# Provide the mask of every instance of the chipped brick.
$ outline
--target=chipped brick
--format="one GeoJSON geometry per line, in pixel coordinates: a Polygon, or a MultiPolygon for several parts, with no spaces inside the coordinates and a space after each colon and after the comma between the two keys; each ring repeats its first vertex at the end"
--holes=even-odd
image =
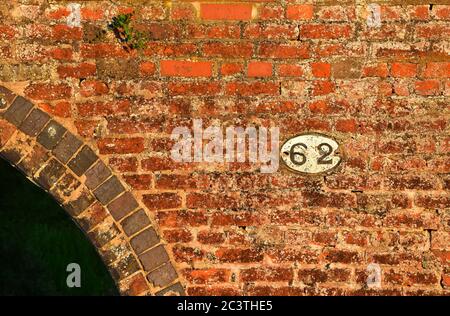
{"type": "Polygon", "coordinates": [[[65,169],[64,166],[54,159],[52,159],[44,168],[39,174],[37,177],[37,181],[43,188],[47,190],[51,188],[59,179],[64,173],[65,169]]]}
{"type": "Polygon", "coordinates": [[[55,148],[54,147],[53,153],[57,159],[64,163],[67,163],[70,159],[78,150],[82,145],[82,142],[75,136],[71,133],[67,132],[62,139],[55,148]]]}

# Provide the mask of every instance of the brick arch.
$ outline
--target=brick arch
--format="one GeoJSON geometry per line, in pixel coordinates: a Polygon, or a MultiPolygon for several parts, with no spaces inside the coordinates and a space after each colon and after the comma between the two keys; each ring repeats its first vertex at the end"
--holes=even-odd
{"type": "Polygon", "coordinates": [[[184,295],[184,289],[178,279],[178,275],[152,221],[145,210],[124,183],[96,154],[88,145],[49,115],[37,107],[32,102],[0,85],[0,156],[21,171],[27,178],[50,194],[70,215],[86,234],[93,244],[113,277],[122,295],[184,295]]]}

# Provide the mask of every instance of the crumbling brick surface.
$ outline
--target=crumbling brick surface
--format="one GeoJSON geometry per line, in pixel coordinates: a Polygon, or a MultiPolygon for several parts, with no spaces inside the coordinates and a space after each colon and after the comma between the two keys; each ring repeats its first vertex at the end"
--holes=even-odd
{"type": "Polygon", "coordinates": [[[0,155],[25,172],[34,181],[50,192],[87,231],[125,295],[185,293],[191,295],[437,295],[450,294],[449,98],[450,94],[450,4],[445,0],[429,2],[415,0],[389,1],[344,0],[340,1],[253,0],[217,1],[70,1],[81,5],[78,17],[69,1],[13,1],[0,3],[0,155]],[[202,118],[205,126],[279,126],[281,142],[302,132],[320,132],[338,139],[345,154],[342,164],[330,174],[311,176],[292,173],[285,168],[269,174],[261,174],[257,165],[246,163],[182,163],[171,160],[171,131],[178,126],[192,127],[193,118],[202,118]],[[134,12],[132,24],[148,38],[144,48],[126,51],[106,26],[116,14],[134,12]],[[369,264],[377,264],[381,269],[381,287],[373,288],[367,286],[369,264]]]}

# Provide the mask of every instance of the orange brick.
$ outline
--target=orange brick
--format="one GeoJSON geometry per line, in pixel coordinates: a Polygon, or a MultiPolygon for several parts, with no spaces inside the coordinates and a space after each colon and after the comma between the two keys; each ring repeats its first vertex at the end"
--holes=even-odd
{"type": "Polygon", "coordinates": [[[450,78],[450,62],[433,62],[427,64],[425,69],[423,75],[426,78],[450,78]]]}
{"type": "Polygon", "coordinates": [[[248,77],[267,77],[272,75],[272,64],[267,62],[260,62],[254,61],[256,62],[250,62],[248,66],[247,73],[248,77]]]}
{"type": "Polygon", "coordinates": [[[200,6],[200,17],[205,20],[250,20],[252,15],[252,4],[222,4],[202,3],[200,6]]]}
{"type": "Polygon", "coordinates": [[[417,73],[417,66],[416,64],[406,63],[393,63],[391,67],[391,73],[393,77],[415,77],[417,73]]]}
{"type": "Polygon", "coordinates": [[[331,74],[331,65],[328,63],[318,62],[316,63],[311,63],[312,72],[315,77],[318,78],[329,78],[331,74]]]}
{"type": "Polygon", "coordinates": [[[287,8],[286,15],[288,19],[295,20],[311,20],[313,16],[313,5],[306,4],[304,5],[289,5],[287,8]]]}
{"type": "Polygon", "coordinates": [[[160,62],[161,68],[161,75],[166,76],[194,77],[208,77],[212,76],[212,62],[198,62],[184,61],[168,60],[164,60],[160,62]]]}
{"type": "Polygon", "coordinates": [[[435,95],[439,94],[440,90],[440,86],[439,81],[435,80],[428,80],[424,81],[419,81],[415,83],[415,89],[417,94],[425,96],[435,95]]]}

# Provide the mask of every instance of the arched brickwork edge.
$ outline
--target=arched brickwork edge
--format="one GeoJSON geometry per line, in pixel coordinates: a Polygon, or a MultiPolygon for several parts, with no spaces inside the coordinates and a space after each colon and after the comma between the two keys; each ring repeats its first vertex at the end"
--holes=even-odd
{"type": "Polygon", "coordinates": [[[147,214],[133,195],[116,175],[99,158],[91,148],[46,113],[34,106],[34,104],[4,87],[0,86],[0,156],[24,173],[30,180],[45,190],[65,209],[88,236],[108,268],[122,295],[184,295],[184,289],[178,279],[178,275],[158,234],[147,214]]]}

